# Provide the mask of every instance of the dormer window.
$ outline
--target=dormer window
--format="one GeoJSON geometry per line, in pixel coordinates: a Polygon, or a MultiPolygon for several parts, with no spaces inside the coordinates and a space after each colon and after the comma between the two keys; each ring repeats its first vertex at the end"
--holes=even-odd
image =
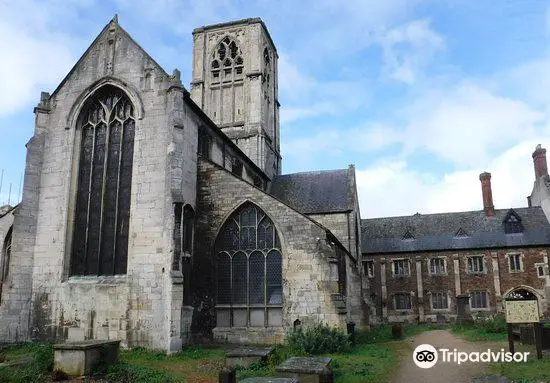
{"type": "Polygon", "coordinates": [[[410,230],[407,230],[403,237],[403,240],[413,240],[415,239],[414,236],[410,230]]]}
{"type": "Polygon", "coordinates": [[[503,222],[504,226],[505,233],[507,234],[522,233],[523,231],[523,227],[520,216],[513,210],[511,208],[510,210],[507,214],[503,222]]]}
{"type": "Polygon", "coordinates": [[[459,228],[457,232],[456,232],[454,237],[457,238],[461,238],[468,237],[468,235],[466,231],[462,228],[459,228]]]}

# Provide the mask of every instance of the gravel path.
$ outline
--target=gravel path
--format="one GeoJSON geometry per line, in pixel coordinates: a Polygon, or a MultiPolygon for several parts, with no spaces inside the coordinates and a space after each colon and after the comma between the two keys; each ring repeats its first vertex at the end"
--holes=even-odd
{"type": "Polygon", "coordinates": [[[425,344],[429,344],[433,346],[437,349],[441,348],[454,349],[463,352],[486,351],[489,347],[493,351],[499,351],[502,344],[493,344],[491,348],[491,343],[472,343],[456,337],[446,330],[434,330],[422,333],[406,341],[411,349],[402,357],[398,372],[395,377],[394,383],[469,383],[473,381],[478,382],[508,382],[496,377],[485,380],[473,380],[474,376],[484,375],[488,363],[480,363],[464,362],[459,365],[456,363],[444,363],[440,357],[436,365],[428,369],[424,369],[417,367],[412,358],[413,352],[418,345],[425,344]]]}

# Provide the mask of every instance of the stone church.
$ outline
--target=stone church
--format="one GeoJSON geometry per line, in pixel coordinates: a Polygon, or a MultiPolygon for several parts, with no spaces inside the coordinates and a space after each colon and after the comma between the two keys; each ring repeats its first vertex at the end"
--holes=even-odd
{"type": "Polygon", "coordinates": [[[277,50],[264,23],[259,19],[248,19],[203,27],[193,30],[193,63],[190,93],[181,82],[178,69],[169,74],[132,39],[115,18],[108,23],[52,94],[43,92],[35,109],[35,129],[27,147],[22,203],[0,211],[0,341],[118,339],[127,347],[139,346],[176,351],[196,336],[231,342],[280,343],[286,332],[296,326],[323,323],[345,329],[347,323],[368,324],[367,286],[361,276],[361,222],[354,168],[281,175],[277,50]]]}

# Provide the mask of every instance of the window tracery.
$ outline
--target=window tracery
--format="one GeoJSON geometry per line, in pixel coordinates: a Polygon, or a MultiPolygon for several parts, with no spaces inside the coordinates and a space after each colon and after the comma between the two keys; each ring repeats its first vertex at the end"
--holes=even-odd
{"type": "Polygon", "coordinates": [[[80,114],[77,127],[80,132],[80,151],[73,232],[71,270],[71,275],[109,275],[126,273],[128,245],[128,235],[130,212],[130,201],[135,125],[134,108],[127,96],[119,89],[111,86],[107,86],[97,91],[88,101],[80,114]]]}
{"type": "Polygon", "coordinates": [[[223,226],[216,241],[217,291],[217,326],[222,327],[234,327],[253,326],[257,327],[272,326],[280,326],[282,322],[282,261],[281,248],[278,235],[273,223],[261,209],[251,203],[247,203],[234,213],[223,226]]]}
{"type": "Polygon", "coordinates": [[[213,83],[221,81],[225,82],[237,80],[242,78],[244,63],[240,49],[235,41],[226,36],[218,45],[218,47],[214,51],[211,64],[212,79],[213,83]]]}

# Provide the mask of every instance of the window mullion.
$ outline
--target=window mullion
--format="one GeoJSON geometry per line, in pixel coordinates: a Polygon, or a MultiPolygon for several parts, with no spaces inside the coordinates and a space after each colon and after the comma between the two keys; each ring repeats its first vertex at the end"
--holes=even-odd
{"type": "Polygon", "coordinates": [[[247,287],[246,290],[246,303],[247,309],[246,307],[247,313],[247,327],[250,327],[251,323],[250,318],[250,256],[245,251],[246,260],[247,258],[246,267],[246,277],[247,275],[246,282],[247,287]]]}
{"type": "MultiPolygon", "coordinates": [[[[92,194],[92,182],[94,170],[94,164],[96,145],[96,126],[89,126],[92,131],[92,146],[90,162],[90,172],[88,186],[88,195],[86,219],[86,230],[85,239],[84,258],[83,262],[84,268],[84,274],[87,274],[87,262],[88,252],[87,254],[88,246],[89,227],[90,225],[90,209],[92,194]]],[[[81,144],[82,147],[82,141],[81,144]]]]}
{"type": "Polygon", "coordinates": [[[264,256],[264,279],[263,283],[264,291],[264,326],[267,327],[268,325],[268,314],[267,303],[268,305],[267,298],[267,282],[268,278],[267,273],[267,255],[262,253],[264,256]]]}
{"type": "Polygon", "coordinates": [[[105,141],[104,150],[103,171],[101,192],[100,201],[100,217],[99,221],[98,242],[98,254],[97,275],[100,275],[102,255],[101,246],[103,233],[104,207],[104,201],[106,189],[106,183],[109,154],[109,149],[110,133],[111,127],[109,123],[112,110],[106,113],[106,124],[105,141]]]}
{"type": "Polygon", "coordinates": [[[118,205],[121,174],[122,151],[123,147],[123,136],[124,126],[123,122],[120,122],[120,132],[118,160],[116,192],[115,203],[115,220],[114,225],[113,246],[113,266],[112,264],[113,272],[114,276],[116,269],[116,255],[117,257],[116,250],[117,242],[118,212],[118,205]]]}
{"type": "Polygon", "coordinates": [[[180,219],[179,236],[178,240],[180,248],[180,260],[178,260],[178,267],[183,274],[183,262],[184,250],[184,246],[185,224],[186,226],[184,212],[185,208],[182,203],[182,206],[179,219],[180,219]]]}
{"type": "Polygon", "coordinates": [[[230,309],[229,307],[230,315],[230,327],[233,327],[234,323],[233,312],[233,255],[230,255],[230,260],[229,264],[230,272],[230,279],[229,284],[230,286],[229,301],[230,309]]]}

